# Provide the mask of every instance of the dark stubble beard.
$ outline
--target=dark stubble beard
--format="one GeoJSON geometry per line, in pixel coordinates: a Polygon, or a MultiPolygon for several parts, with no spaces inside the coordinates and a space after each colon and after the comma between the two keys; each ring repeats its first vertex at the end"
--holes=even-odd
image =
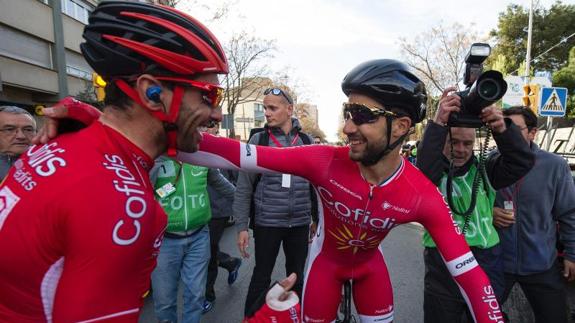
{"type": "Polygon", "coordinates": [[[384,139],[380,142],[367,142],[365,151],[362,156],[351,159],[360,163],[365,166],[373,166],[383,158],[389,152],[383,153],[386,147],[386,138],[382,138],[384,139]]]}

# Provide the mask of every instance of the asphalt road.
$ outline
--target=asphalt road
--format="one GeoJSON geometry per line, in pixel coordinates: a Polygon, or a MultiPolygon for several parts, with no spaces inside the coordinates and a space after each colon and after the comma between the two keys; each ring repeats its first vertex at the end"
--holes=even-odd
{"type": "MultiPolygon", "coordinates": [[[[394,291],[395,313],[395,323],[405,323],[422,322],[423,316],[423,277],[424,271],[421,241],[422,229],[416,225],[408,224],[394,228],[383,243],[384,254],[388,265],[394,291]]],[[[254,264],[253,256],[244,260],[237,280],[231,287],[227,283],[227,271],[221,269],[215,286],[217,299],[212,311],[203,316],[202,322],[211,323],[231,323],[240,322],[243,315],[244,302],[254,264]]],[[[239,255],[235,242],[236,234],[234,228],[228,228],[221,240],[221,249],[235,256],[239,255]]],[[[142,312],[139,323],[153,323],[157,322],[154,315],[152,300],[148,298],[142,312]]],[[[284,268],[285,260],[281,251],[271,281],[285,277],[284,268]]],[[[181,291],[178,302],[181,309],[181,291]]],[[[254,251],[252,244],[248,250],[254,251]]]]}

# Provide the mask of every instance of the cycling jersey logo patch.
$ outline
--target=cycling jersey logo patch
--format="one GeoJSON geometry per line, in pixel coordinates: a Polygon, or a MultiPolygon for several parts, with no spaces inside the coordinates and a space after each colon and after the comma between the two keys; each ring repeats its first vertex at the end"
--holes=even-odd
{"type": "Polygon", "coordinates": [[[16,204],[20,201],[20,197],[13,193],[9,188],[5,186],[0,191],[0,231],[7,217],[16,204]]]}
{"type": "Polygon", "coordinates": [[[384,201],[381,205],[384,210],[391,210],[405,214],[408,214],[412,211],[410,210],[405,208],[399,207],[393,205],[387,201],[384,201]]]}
{"type": "Polygon", "coordinates": [[[336,228],[332,231],[331,229],[328,230],[331,235],[335,238],[338,250],[351,250],[353,254],[357,253],[358,249],[366,250],[369,249],[377,248],[382,240],[376,235],[368,236],[368,232],[363,232],[360,236],[356,237],[352,234],[350,230],[343,224],[340,228],[336,228]]]}

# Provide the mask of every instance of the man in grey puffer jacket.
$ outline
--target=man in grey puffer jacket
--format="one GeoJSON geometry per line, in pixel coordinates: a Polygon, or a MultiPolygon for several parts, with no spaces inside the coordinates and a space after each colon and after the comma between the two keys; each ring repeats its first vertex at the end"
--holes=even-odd
{"type": "MultiPolygon", "coordinates": [[[[247,249],[249,239],[248,222],[252,197],[254,201],[255,213],[254,235],[255,243],[255,266],[246,298],[245,314],[264,291],[269,287],[272,273],[279,250],[282,243],[286,259],[286,274],[297,273],[297,281],[293,290],[301,296],[303,285],[303,272],[308,251],[309,228],[311,217],[310,186],[308,182],[302,178],[286,174],[252,174],[243,172],[239,174],[233,208],[238,230],[238,246],[243,257],[249,257],[247,249]]],[[[269,136],[268,146],[279,147],[299,146],[304,144],[302,137],[307,135],[300,132],[301,127],[297,118],[292,118],[293,110],[293,102],[290,96],[279,88],[272,88],[265,91],[264,104],[266,123],[264,131],[257,133],[250,139],[249,143],[258,145],[261,136],[269,136]]],[[[310,137],[308,142],[313,142],[310,137]]]]}

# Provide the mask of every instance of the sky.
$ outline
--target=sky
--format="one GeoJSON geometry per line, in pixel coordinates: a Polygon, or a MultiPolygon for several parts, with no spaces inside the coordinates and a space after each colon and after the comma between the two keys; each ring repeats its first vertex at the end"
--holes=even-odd
{"type": "MultiPolygon", "coordinates": [[[[226,17],[215,21],[209,20],[213,8],[232,0],[180,0],[178,7],[205,23],[223,43],[235,32],[245,31],[263,39],[274,39],[277,47],[273,57],[265,62],[276,71],[289,71],[289,78],[297,84],[303,85],[299,101],[317,105],[319,112],[319,125],[330,141],[336,141],[340,120],[341,105],[346,99],[339,86],[346,73],[364,61],[381,58],[402,59],[399,43],[400,38],[412,39],[417,35],[428,31],[439,24],[450,27],[455,21],[465,26],[472,26],[482,38],[497,27],[498,16],[511,2],[528,8],[530,0],[484,0],[480,1],[464,0],[252,0],[235,0],[226,17]]],[[[534,0],[535,4],[549,9],[554,0],[534,0]]],[[[564,0],[563,4],[575,4],[575,0],[564,0]]]]}

